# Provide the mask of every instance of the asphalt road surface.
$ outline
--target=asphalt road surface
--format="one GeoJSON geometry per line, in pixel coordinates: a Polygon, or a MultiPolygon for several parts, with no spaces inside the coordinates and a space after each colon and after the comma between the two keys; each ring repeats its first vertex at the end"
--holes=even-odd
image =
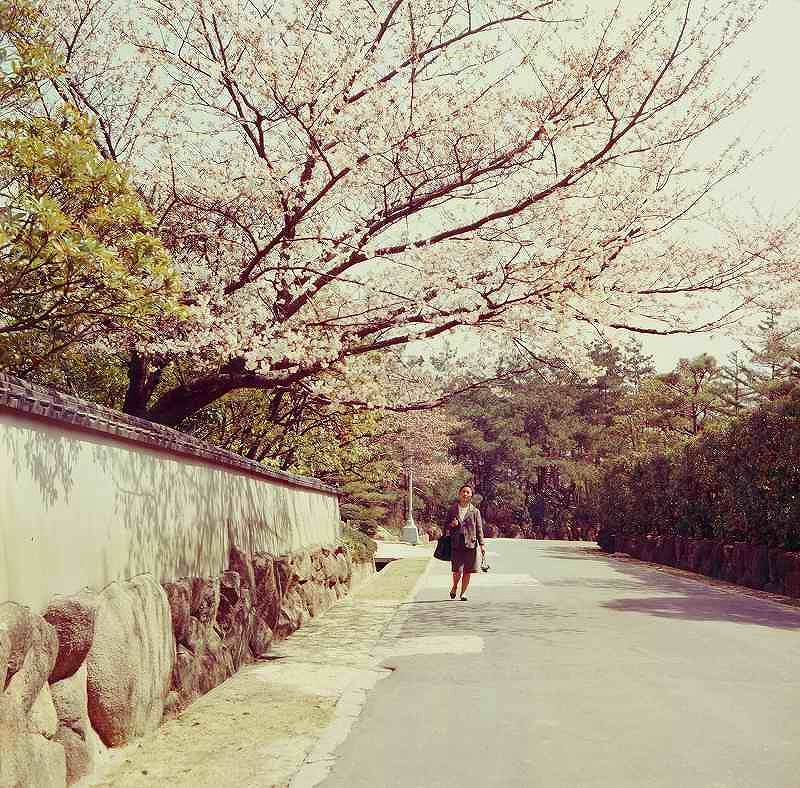
{"type": "Polygon", "coordinates": [[[563,788],[800,788],[800,610],[669,574],[650,566],[609,557],[587,543],[489,539],[490,573],[475,576],[466,602],[449,600],[449,565],[437,562],[408,608],[409,615],[393,653],[383,663],[395,670],[377,684],[345,742],[337,749],[335,765],[323,786],[523,786],[563,788]]]}

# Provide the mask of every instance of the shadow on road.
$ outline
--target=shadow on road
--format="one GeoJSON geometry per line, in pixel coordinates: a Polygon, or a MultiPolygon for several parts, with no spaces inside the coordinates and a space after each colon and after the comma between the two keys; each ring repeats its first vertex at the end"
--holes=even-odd
{"type": "Polygon", "coordinates": [[[402,632],[403,637],[418,637],[452,633],[459,630],[468,631],[472,634],[487,636],[502,635],[507,637],[538,638],[561,632],[582,633],[584,629],[575,626],[578,615],[576,611],[563,610],[541,603],[501,601],[481,601],[473,598],[467,602],[446,598],[442,600],[422,600],[406,603],[404,607],[414,606],[414,612],[404,626],[402,632]],[[440,602],[447,602],[448,606],[443,607],[440,602]]]}
{"type": "Polygon", "coordinates": [[[640,582],[639,590],[652,593],[667,592],[671,596],[653,596],[616,599],[602,603],[605,608],[626,612],[638,612],[666,618],[682,618],[688,620],[728,621],[782,629],[800,629],[800,610],[781,605],[779,600],[764,599],[747,595],[749,590],[732,585],[723,589],[706,584],[708,579],[702,576],[692,577],[675,577],[662,572],[655,566],[635,564],[611,559],[613,568],[623,574],[637,578],[640,582]]]}
{"type": "Polygon", "coordinates": [[[550,580],[542,582],[545,587],[582,587],[613,592],[638,591],[651,595],[598,601],[602,607],[623,612],[642,613],[660,617],[702,621],[727,621],[773,628],[792,630],[800,629],[800,609],[782,605],[780,601],[749,596],[749,590],[732,585],[723,590],[708,584],[708,578],[701,576],[676,577],[660,570],[659,566],[612,558],[597,546],[569,542],[557,544],[542,544],[537,553],[544,558],[576,560],[591,560],[605,563],[618,574],[616,578],[574,577],[562,580],[550,580]],[[619,574],[626,575],[629,579],[620,579],[619,574]]]}
{"type": "Polygon", "coordinates": [[[549,558],[576,560],[584,559],[595,560],[602,560],[608,557],[608,553],[604,552],[596,545],[592,543],[580,542],[568,542],[552,545],[543,545],[537,553],[549,558]]]}
{"type": "Polygon", "coordinates": [[[783,610],[776,604],[733,594],[719,592],[706,588],[697,592],[680,596],[635,598],[613,600],[602,604],[606,608],[619,611],[645,613],[660,617],[702,621],[725,621],[792,630],[800,629],[800,613],[789,609],[783,610]]]}

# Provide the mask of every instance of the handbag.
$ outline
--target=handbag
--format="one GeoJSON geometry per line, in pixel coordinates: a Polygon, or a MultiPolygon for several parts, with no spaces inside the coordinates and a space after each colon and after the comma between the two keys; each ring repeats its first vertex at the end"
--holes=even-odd
{"type": "Polygon", "coordinates": [[[485,573],[489,571],[490,567],[486,559],[486,557],[476,546],[476,554],[473,569],[474,572],[478,572],[479,570],[485,573]]]}
{"type": "Polygon", "coordinates": [[[446,534],[439,537],[434,553],[434,558],[444,561],[450,561],[452,552],[452,542],[450,534],[446,534]]]}

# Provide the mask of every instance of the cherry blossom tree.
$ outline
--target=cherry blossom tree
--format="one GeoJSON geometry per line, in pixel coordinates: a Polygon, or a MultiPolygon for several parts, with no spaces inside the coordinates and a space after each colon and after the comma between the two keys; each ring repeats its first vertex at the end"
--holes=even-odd
{"type": "Polygon", "coordinates": [[[740,152],[726,148],[712,162],[695,160],[694,143],[743,104],[754,82],[719,83],[718,64],[758,11],[750,0],[655,0],[640,14],[585,12],[571,1],[450,0],[230,2],[226,0],[50,0],[69,73],[59,90],[97,119],[98,143],[107,156],[130,165],[182,274],[189,320],[165,319],[158,340],[132,342],[127,411],[175,425],[227,394],[243,388],[274,392],[298,385],[319,397],[398,407],[414,406],[405,392],[380,385],[386,355],[454,333],[524,337],[539,352],[573,358],[585,327],[652,332],[693,331],[721,324],[755,298],[782,267],[793,230],[768,228],[726,239],[700,251],[680,227],[710,191],[743,164],[740,152]],[[709,295],[739,286],[736,304],[708,318],[709,295]]]}
{"type": "Polygon", "coordinates": [[[454,478],[462,469],[453,455],[454,444],[451,436],[457,426],[457,421],[443,409],[430,409],[428,410],[415,410],[387,415],[381,422],[382,429],[379,439],[401,463],[403,469],[407,474],[411,469],[420,482],[434,484],[442,480],[454,478]]]}

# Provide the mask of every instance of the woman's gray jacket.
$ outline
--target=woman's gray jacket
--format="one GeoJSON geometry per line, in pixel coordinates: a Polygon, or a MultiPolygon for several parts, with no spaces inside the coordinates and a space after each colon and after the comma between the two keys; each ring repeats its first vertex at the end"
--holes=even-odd
{"type": "Polygon", "coordinates": [[[458,512],[459,508],[458,503],[454,503],[449,507],[443,533],[449,533],[453,535],[459,532],[463,533],[464,539],[465,547],[471,549],[484,544],[484,538],[481,515],[479,511],[474,505],[470,504],[468,509],[460,523],[459,528],[451,530],[451,524],[454,519],[458,519],[458,512]]]}

